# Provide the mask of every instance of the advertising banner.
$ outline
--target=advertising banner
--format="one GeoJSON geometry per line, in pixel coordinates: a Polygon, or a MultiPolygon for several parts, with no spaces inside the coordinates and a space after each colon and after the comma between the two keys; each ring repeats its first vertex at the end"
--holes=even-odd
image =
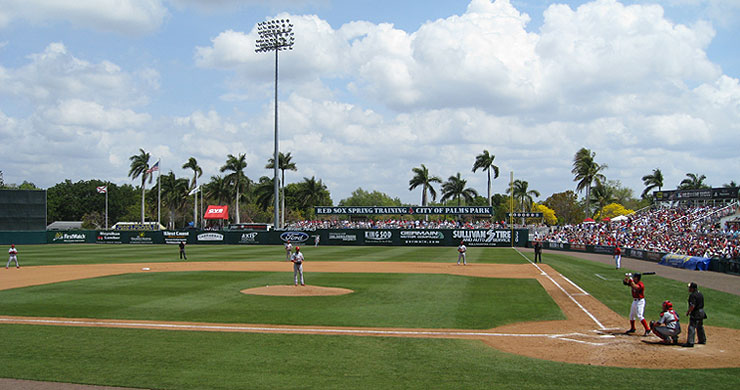
{"type": "MultiPolygon", "coordinates": [[[[150,232],[143,231],[139,232],[121,232],[124,233],[123,237],[129,237],[127,243],[134,244],[150,244],[161,243],[161,232],[150,232]],[[156,235],[159,236],[160,242],[155,242],[154,236],[156,235]]],[[[126,242],[125,238],[124,238],[124,242],[126,242]]]]}
{"type": "Polygon", "coordinates": [[[47,237],[49,237],[49,243],[79,243],[94,242],[94,232],[88,231],[66,231],[64,232],[47,232],[47,237]]]}
{"type": "MultiPolygon", "coordinates": [[[[510,246],[512,243],[512,230],[497,229],[479,230],[470,230],[464,229],[462,230],[452,230],[452,243],[459,243],[459,241],[464,240],[467,246],[510,246]]],[[[513,230],[513,242],[514,246],[526,246],[528,239],[528,230],[524,229],[513,230]]]]}
{"type": "Polygon", "coordinates": [[[173,244],[178,245],[181,241],[187,243],[190,235],[188,231],[174,231],[166,230],[162,232],[165,245],[166,244],[173,244]]]}
{"type": "Polygon", "coordinates": [[[435,206],[389,206],[385,207],[381,206],[339,206],[337,207],[314,207],[316,215],[329,215],[336,214],[359,215],[405,215],[410,214],[433,215],[442,215],[446,214],[461,215],[492,215],[492,207],[486,206],[461,206],[457,207],[435,206]]]}
{"type": "Polygon", "coordinates": [[[445,234],[440,230],[400,230],[400,241],[401,245],[433,245],[437,246],[442,245],[445,241],[445,234]]]}
{"type": "Polygon", "coordinates": [[[666,254],[661,260],[658,264],[663,265],[692,270],[707,270],[709,267],[710,259],[701,257],[697,257],[684,255],[672,254],[666,254]]]}
{"type": "Polygon", "coordinates": [[[119,244],[123,243],[122,239],[121,232],[117,231],[99,231],[96,236],[96,243],[111,244],[119,244]]]}
{"type": "MultiPolygon", "coordinates": [[[[355,245],[358,241],[358,233],[353,230],[351,231],[328,231],[327,236],[328,234],[328,243],[338,245],[355,245]]],[[[327,241],[322,240],[322,242],[327,242],[327,241]]]]}

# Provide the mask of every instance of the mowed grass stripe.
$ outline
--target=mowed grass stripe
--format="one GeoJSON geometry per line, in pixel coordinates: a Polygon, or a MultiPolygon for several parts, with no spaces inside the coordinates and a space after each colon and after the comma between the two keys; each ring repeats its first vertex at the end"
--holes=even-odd
{"type": "Polygon", "coordinates": [[[293,274],[268,272],[212,272],[141,273],[104,277],[0,291],[0,313],[8,315],[50,317],[91,318],[296,325],[474,329],[486,329],[510,323],[564,319],[562,312],[537,281],[532,279],[500,279],[430,274],[381,274],[307,273],[308,282],[313,285],[348,288],[356,292],[348,295],[319,297],[279,297],[246,295],[239,292],[243,289],[268,285],[291,284],[293,274]]]}
{"type": "MultiPolygon", "coordinates": [[[[93,264],[118,263],[179,261],[177,245],[51,244],[46,245],[19,245],[19,260],[22,266],[74,264],[93,264]]],[[[308,261],[384,261],[407,262],[447,262],[452,263],[457,261],[456,247],[400,247],[386,246],[368,247],[346,246],[323,246],[315,247],[309,245],[301,247],[308,261]]],[[[185,248],[189,261],[285,261],[285,252],[282,246],[209,245],[190,245],[185,248]]],[[[471,247],[467,253],[469,263],[495,263],[516,264],[527,263],[512,248],[495,248],[471,247]]]]}
{"type": "Polygon", "coordinates": [[[740,369],[689,370],[662,370],[630,369],[577,365],[538,360],[500,352],[478,341],[434,339],[192,332],[175,332],[148,330],[0,325],[0,332],[5,335],[0,353],[0,377],[157,389],[271,389],[294,388],[337,389],[540,389],[588,390],[600,387],[633,390],[635,381],[624,378],[639,378],[640,383],[663,383],[667,376],[677,383],[699,383],[714,390],[735,389],[740,369]]]}

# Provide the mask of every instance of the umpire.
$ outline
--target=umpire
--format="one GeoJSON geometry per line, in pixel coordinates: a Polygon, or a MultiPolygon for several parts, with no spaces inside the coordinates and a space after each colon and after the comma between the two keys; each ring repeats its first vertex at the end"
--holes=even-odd
{"type": "Polygon", "coordinates": [[[708,317],[704,311],[704,298],[702,293],[698,289],[698,285],[694,282],[688,283],[688,289],[690,293],[688,300],[689,307],[686,316],[690,319],[689,324],[687,340],[683,347],[693,347],[695,332],[698,337],[698,344],[706,344],[706,337],[702,321],[708,317]]]}

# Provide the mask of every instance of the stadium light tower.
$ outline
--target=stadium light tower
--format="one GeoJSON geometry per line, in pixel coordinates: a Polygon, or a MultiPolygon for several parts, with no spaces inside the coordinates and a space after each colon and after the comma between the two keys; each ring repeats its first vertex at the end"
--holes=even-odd
{"type": "Polygon", "coordinates": [[[255,50],[257,53],[275,51],[275,73],[274,134],[274,226],[277,228],[283,227],[279,225],[279,178],[278,174],[279,168],[278,126],[278,53],[282,50],[292,50],[294,42],[294,34],[292,31],[293,26],[288,19],[276,19],[258,23],[257,28],[259,37],[256,41],[256,46],[255,50]]]}

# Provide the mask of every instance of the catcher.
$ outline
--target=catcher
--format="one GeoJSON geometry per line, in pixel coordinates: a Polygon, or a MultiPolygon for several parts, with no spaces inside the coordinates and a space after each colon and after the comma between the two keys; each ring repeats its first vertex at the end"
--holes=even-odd
{"type": "Polygon", "coordinates": [[[678,344],[678,336],[681,332],[681,329],[678,316],[673,309],[672,303],[668,300],[667,300],[662,303],[663,310],[660,314],[660,319],[657,321],[650,321],[650,330],[657,336],[662,339],[664,344],[678,344]]]}

